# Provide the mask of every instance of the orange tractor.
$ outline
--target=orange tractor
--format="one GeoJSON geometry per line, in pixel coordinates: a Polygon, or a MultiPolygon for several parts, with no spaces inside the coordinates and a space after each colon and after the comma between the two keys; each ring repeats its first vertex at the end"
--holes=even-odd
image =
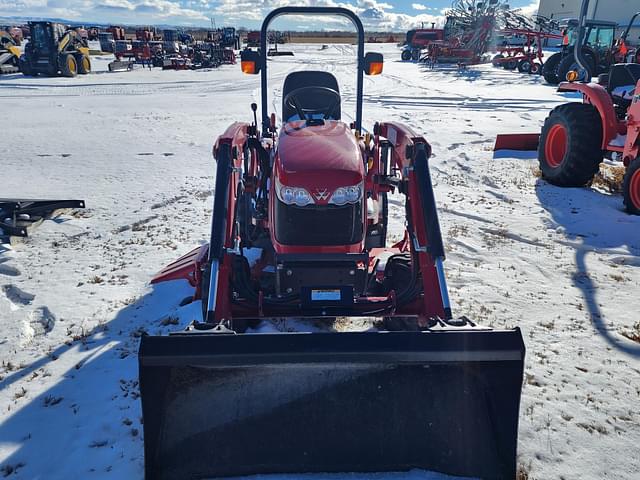
{"type": "MultiPolygon", "coordinates": [[[[540,134],[499,135],[494,149],[538,150],[538,158],[543,178],[552,184],[563,187],[579,187],[588,185],[599,170],[600,164],[605,157],[622,162],[626,169],[623,182],[624,204],[628,213],[640,215],[640,63],[619,63],[611,66],[609,72],[600,76],[598,83],[584,83],[574,81],[580,76],[577,69],[566,74],[571,81],[561,83],[558,92],[580,92],[583,97],[582,103],[574,102],[563,104],[553,109],[545,121],[540,134]]],[[[588,65],[588,59],[582,49],[576,47],[574,51],[576,63],[582,68],[588,65]]],[[[576,45],[581,45],[585,34],[585,27],[578,28],[576,45]]],[[[582,19],[587,11],[589,0],[583,0],[582,19]]]]}

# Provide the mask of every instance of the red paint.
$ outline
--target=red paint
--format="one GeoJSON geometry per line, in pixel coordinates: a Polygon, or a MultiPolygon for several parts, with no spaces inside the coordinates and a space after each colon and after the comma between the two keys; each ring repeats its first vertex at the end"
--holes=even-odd
{"type": "MultiPolygon", "coordinates": [[[[385,138],[393,145],[390,168],[397,168],[407,183],[408,190],[406,199],[410,207],[411,222],[415,227],[415,236],[421,247],[429,243],[420,207],[420,189],[416,182],[412,163],[416,144],[424,145],[430,157],[431,148],[428,143],[409,128],[399,123],[381,123],[371,145],[366,145],[342,122],[328,121],[323,125],[302,127],[303,122],[292,122],[284,126],[278,138],[274,138],[275,152],[270,151],[274,162],[274,175],[271,179],[269,197],[269,218],[273,218],[275,176],[282,184],[310,189],[317,186],[333,189],[339,186],[356,185],[365,179],[365,161],[373,171],[380,172],[380,141],[385,138]]],[[[374,311],[376,316],[395,315],[417,315],[423,320],[444,314],[434,260],[426,251],[413,252],[421,269],[424,294],[402,307],[397,307],[394,292],[385,297],[362,297],[354,299],[353,316],[368,315],[374,311]]],[[[292,314],[291,305],[263,303],[263,292],[258,292],[259,305],[231,302],[231,280],[233,276],[232,255],[225,255],[220,265],[215,317],[218,321],[234,318],[287,317],[292,314]]],[[[195,287],[194,299],[201,299],[202,271],[207,262],[208,248],[203,246],[180,258],[154,277],[152,283],[183,278],[195,287]]],[[[235,122],[218,138],[213,149],[215,158],[219,157],[223,145],[229,146],[233,154],[233,166],[237,168],[243,166],[249,125],[235,122]]],[[[364,244],[313,247],[280,245],[273,236],[273,228],[271,234],[275,253],[364,253],[364,244]]],[[[370,272],[375,264],[375,257],[385,252],[405,252],[415,248],[405,233],[405,240],[390,248],[373,250],[369,255],[368,268],[370,272]]],[[[224,245],[228,250],[234,246],[232,214],[237,200],[235,187],[229,189],[229,217],[224,245]]],[[[374,197],[381,190],[374,175],[369,175],[366,180],[364,198],[369,194],[374,197]]],[[[268,252],[252,270],[252,278],[258,278],[266,264],[272,264],[273,258],[268,252]]],[[[248,150],[249,175],[258,174],[258,159],[255,151],[248,150]]],[[[231,184],[235,186],[240,179],[240,170],[231,174],[231,184]]],[[[366,221],[366,209],[363,208],[363,225],[366,221]]],[[[269,219],[260,220],[268,228],[269,219]]]]}
{"type": "MultiPolygon", "coordinates": [[[[328,120],[324,125],[314,126],[305,126],[305,121],[296,121],[285,124],[281,130],[278,143],[275,173],[282,185],[287,185],[305,188],[312,194],[316,188],[325,188],[333,192],[337,187],[355,185],[362,181],[365,175],[363,160],[355,136],[344,122],[328,120]]],[[[327,204],[328,198],[323,201],[318,199],[317,204],[327,204]]]]}
{"type": "Polygon", "coordinates": [[[562,82],[557,90],[561,92],[577,91],[583,94],[583,99],[584,103],[593,105],[598,111],[601,118],[603,131],[602,148],[606,149],[609,143],[617,137],[618,133],[626,133],[625,125],[619,122],[616,115],[611,97],[605,88],[598,84],[592,83],[578,83],[562,82]]]}
{"type": "Polygon", "coordinates": [[[635,209],[640,209],[640,170],[636,170],[632,176],[630,180],[629,191],[631,200],[635,209]]]}
{"type": "Polygon", "coordinates": [[[562,124],[556,124],[551,127],[548,133],[545,144],[545,158],[548,165],[553,168],[559,167],[564,159],[567,149],[567,132],[565,128],[562,124]]]}

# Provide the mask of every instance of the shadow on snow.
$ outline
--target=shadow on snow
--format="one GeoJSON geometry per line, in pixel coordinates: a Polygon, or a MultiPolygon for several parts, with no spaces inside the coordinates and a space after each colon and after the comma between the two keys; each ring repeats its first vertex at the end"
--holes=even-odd
{"type": "MultiPolygon", "coordinates": [[[[629,215],[623,210],[622,199],[619,195],[606,195],[589,188],[575,188],[571,189],[556,187],[543,180],[537,180],[536,193],[541,204],[552,216],[553,227],[562,227],[568,240],[565,245],[575,249],[575,271],[572,284],[581,291],[593,326],[609,345],[618,350],[640,359],[640,346],[611,332],[606,326],[604,316],[598,303],[598,285],[590,273],[586,261],[589,253],[607,253],[614,256],[611,262],[640,268],[640,217],[629,215]]],[[[606,300],[616,302],[615,298],[606,300]]]]}

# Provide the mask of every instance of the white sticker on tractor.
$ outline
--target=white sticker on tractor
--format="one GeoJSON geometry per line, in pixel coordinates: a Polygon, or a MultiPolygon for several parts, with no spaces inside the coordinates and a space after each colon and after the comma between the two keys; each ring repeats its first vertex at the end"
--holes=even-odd
{"type": "Polygon", "coordinates": [[[311,290],[311,301],[341,301],[341,290],[311,290]]]}

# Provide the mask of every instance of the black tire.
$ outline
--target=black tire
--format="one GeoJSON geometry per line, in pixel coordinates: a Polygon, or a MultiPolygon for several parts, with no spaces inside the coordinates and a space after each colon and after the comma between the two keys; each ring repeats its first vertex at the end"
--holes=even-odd
{"type": "Polygon", "coordinates": [[[543,64],[542,74],[546,82],[553,85],[557,85],[560,81],[558,77],[557,70],[560,63],[563,57],[563,52],[557,52],[549,57],[549,59],[543,64]]]}
{"type": "Polygon", "coordinates": [[[536,62],[532,62],[528,73],[530,74],[537,75],[541,74],[542,70],[542,66],[540,63],[536,62]]]}
{"type": "Polygon", "coordinates": [[[18,66],[21,73],[26,76],[34,76],[34,73],[29,62],[22,58],[19,60],[19,64],[18,66]]]}
{"type": "Polygon", "coordinates": [[[623,197],[626,210],[629,214],[640,215],[640,157],[632,161],[628,166],[626,170],[623,182],[623,197]]]}
{"type": "Polygon", "coordinates": [[[85,74],[89,74],[91,71],[91,63],[90,59],[88,55],[81,55],[83,54],[76,56],[76,60],[78,69],[78,73],[83,75],[85,74]]]}
{"type": "Polygon", "coordinates": [[[76,76],[78,72],[78,66],[77,62],[75,58],[72,54],[64,54],[60,56],[59,61],[60,71],[63,76],[71,78],[76,76]]]}
{"type": "Polygon", "coordinates": [[[421,50],[419,49],[413,49],[411,52],[411,59],[415,61],[419,61],[420,60],[421,50]]]}
{"type": "Polygon", "coordinates": [[[401,60],[406,61],[407,61],[411,60],[411,51],[408,49],[403,49],[401,53],[401,60]]]}
{"type": "Polygon", "coordinates": [[[521,59],[517,64],[517,68],[520,73],[529,73],[531,69],[531,61],[527,59],[521,59]]]}
{"type": "Polygon", "coordinates": [[[574,70],[578,71],[579,73],[578,81],[585,82],[590,82],[595,72],[595,63],[593,59],[590,55],[585,55],[587,62],[587,70],[582,70],[577,63],[573,55],[568,55],[563,58],[559,64],[557,70],[557,76],[560,82],[566,81],[566,76],[569,71],[574,70]]]}
{"type": "Polygon", "coordinates": [[[517,68],[518,62],[515,60],[512,60],[502,63],[502,67],[506,70],[514,70],[517,68]]]}
{"type": "Polygon", "coordinates": [[[588,184],[599,170],[599,164],[603,161],[602,142],[602,125],[600,116],[596,108],[591,105],[578,103],[571,103],[561,105],[553,109],[545,121],[542,129],[538,151],[538,156],[542,177],[551,184],[563,187],[580,187],[588,184]]]}
{"type": "Polygon", "coordinates": [[[501,54],[497,54],[493,57],[492,61],[492,65],[495,67],[502,67],[501,62],[497,61],[505,57],[501,54]]]}

